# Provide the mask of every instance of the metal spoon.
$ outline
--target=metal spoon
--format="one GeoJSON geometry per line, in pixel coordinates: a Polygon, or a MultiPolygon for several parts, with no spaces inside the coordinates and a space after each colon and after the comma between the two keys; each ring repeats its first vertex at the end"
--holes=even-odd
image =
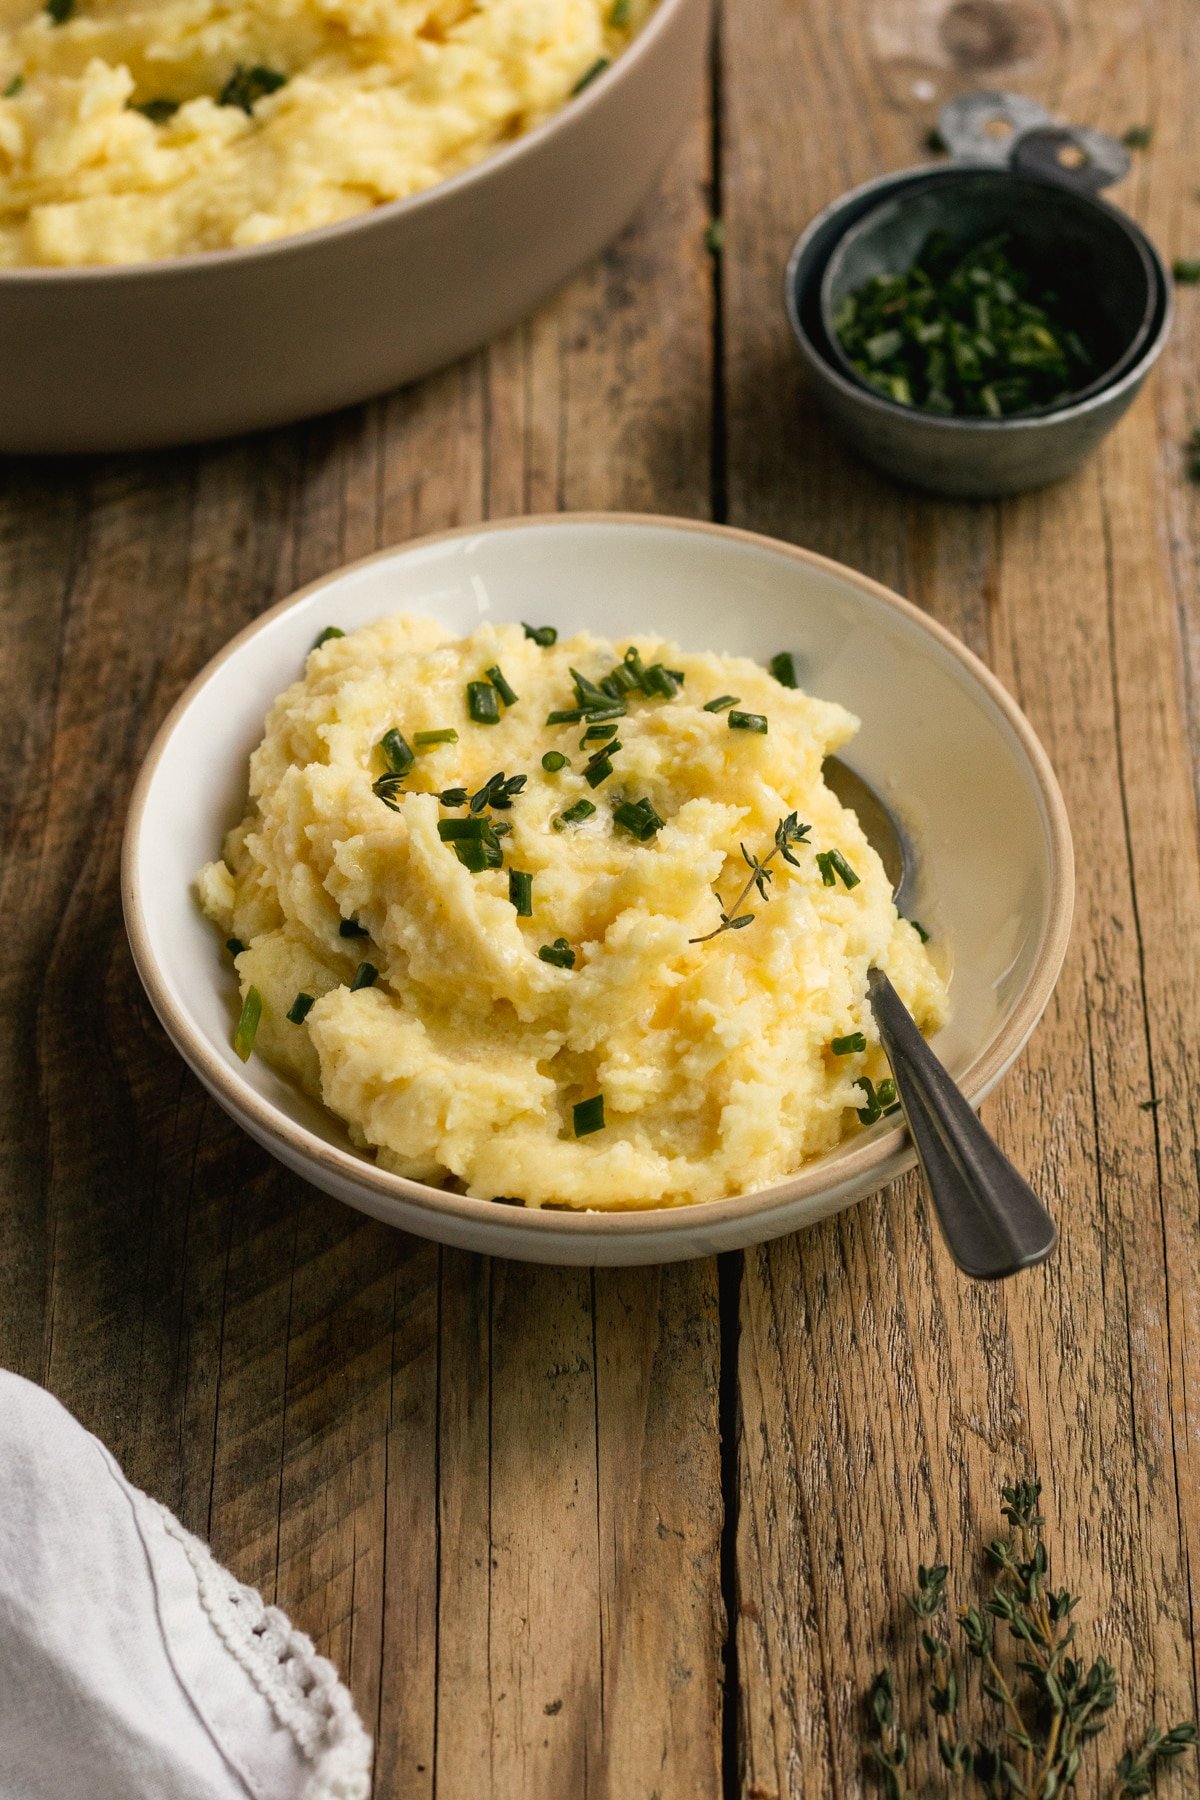
{"type": "MultiPolygon", "coordinates": [[[[925,1040],[885,973],[874,966],[868,972],[868,997],[912,1140],[947,1244],[959,1268],[976,1279],[1000,1279],[1047,1259],[1057,1243],[1057,1228],[1044,1206],[988,1133],[925,1040]]],[[[854,812],[891,881],[898,911],[906,916],[915,884],[915,855],[903,829],[874,790],[837,757],[829,757],[824,764],[825,781],[837,798],[854,812]]]]}

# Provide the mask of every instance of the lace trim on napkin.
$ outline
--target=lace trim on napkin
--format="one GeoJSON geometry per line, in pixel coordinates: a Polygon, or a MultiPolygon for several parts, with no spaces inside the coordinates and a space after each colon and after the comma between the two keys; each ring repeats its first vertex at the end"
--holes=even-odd
{"type": "Polygon", "coordinates": [[[167,1509],[154,1502],[165,1531],[181,1545],[195,1573],[200,1602],[221,1641],[267,1700],[281,1725],[288,1730],[313,1768],[301,1800],[368,1800],[370,1789],[371,1743],[331,1662],[317,1654],[313,1643],[276,1607],[266,1605],[256,1590],[243,1585],[217,1563],[205,1545],[185,1529],[167,1509]]]}

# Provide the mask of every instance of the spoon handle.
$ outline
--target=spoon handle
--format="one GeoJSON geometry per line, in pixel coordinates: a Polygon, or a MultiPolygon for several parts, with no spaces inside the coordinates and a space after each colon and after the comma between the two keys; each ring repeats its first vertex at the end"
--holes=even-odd
{"type": "Polygon", "coordinates": [[[948,1247],[961,1270],[978,1279],[999,1279],[1045,1260],[1057,1244],[1057,1230],[1047,1210],[988,1133],[923,1037],[885,973],[873,967],[868,974],[868,995],[906,1119],[948,1247]]]}

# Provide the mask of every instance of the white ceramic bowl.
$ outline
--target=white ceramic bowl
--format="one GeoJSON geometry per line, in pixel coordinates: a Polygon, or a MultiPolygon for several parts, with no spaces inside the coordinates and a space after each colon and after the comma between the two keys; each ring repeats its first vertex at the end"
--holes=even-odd
{"type": "Polygon", "coordinates": [[[547,121],[466,171],[425,191],[341,223],[258,246],[129,266],[0,270],[0,345],[8,345],[0,391],[0,453],[69,453],[142,449],[243,433],[341,407],[394,388],[456,358],[521,317],[621,230],[644,195],[699,97],[708,50],[711,0],[661,0],[654,14],[613,66],[547,121]]]}
{"type": "Polygon", "coordinates": [[[1072,907],[1073,859],[1065,809],[1046,756],[1014,702],[964,646],[906,602],[852,570],[779,542],[716,526],[646,517],[579,515],[508,521],[416,542],[341,570],[282,603],[240,634],[194,681],[161,728],[134,788],[122,859],[125,915],[137,969],[173,1043],[223,1107],[284,1163],[323,1189],[384,1221],[451,1244],[539,1262],[637,1264],[701,1255],[778,1236],[853,1203],[914,1163],[904,1130],[877,1124],[770,1190],[675,1209],[632,1213],[537,1211],[450,1194],[386,1172],[353,1148],[340,1122],[253,1057],[243,1066],[230,1047],[238,997],[233,973],[193,896],[193,879],[243,812],[247,764],[275,695],[298,674],[313,640],[328,623],[349,630],[396,610],[430,614],[465,634],[483,618],[553,622],[564,634],[586,626],[612,636],[659,628],[691,649],[712,648],[761,659],[791,647],[807,690],[847,705],[863,722],[846,758],[904,815],[923,869],[918,911],[953,962],[952,1017],[936,1048],[976,1104],[1016,1057],[1048,1002],[1066,948],[1072,907]]]}

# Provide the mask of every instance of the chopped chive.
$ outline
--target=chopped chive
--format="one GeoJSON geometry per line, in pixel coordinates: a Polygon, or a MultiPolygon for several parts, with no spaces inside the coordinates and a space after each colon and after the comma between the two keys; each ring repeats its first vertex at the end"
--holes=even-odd
{"type": "Polygon", "coordinates": [[[880,1119],[883,1110],[878,1098],[875,1087],[869,1077],[858,1077],[855,1084],[864,1091],[867,1103],[865,1107],[857,1109],[860,1121],[865,1125],[869,1125],[880,1119]]]}
{"type": "Polygon", "coordinates": [[[233,1040],[233,1048],[240,1059],[245,1063],[251,1054],[261,1019],[263,1002],[259,990],[252,985],[247,991],[233,1040]]]}
{"type": "Polygon", "coordinates": [[[532,903],[532,895],[533,877],[532,873],[513,869],[509,869],[509,898],[519,917],[531,917],[533,912],[532,903]]]}
{"type": "Polygon", "coordinates": [[[857,1053],[864,1052],[866,1048],[866,1041],[865,1034],[861,1032],[857,1032],[832,1039],[830,1046],[831,1053],[836,1056],[842,1056],[857,1053]]]}
{"type": "Polygon", "coordinates": [[[358,923],[357,919],[342,919],[339,925],[339,935],[343,938],[356,938],[370,936],[369,931],[358,923]]]}
{"type": "Polygon", "coordinates": [[[1173,276],[1176,283],[1183,285],[1191,285],[1200,283],[1200,258],[1194,259],[1177,259],[1173,264],[1173,276]]]}
{"type": "Polygon", "coordinates": [[[614,29],[622,29],[629,23],[630,11],[630,0],[614,0],[609,15],[609,24],[614,29]]]}
{"type": "Polygon", "coordinates": [[[579,799],[552,820],[552,825],[555,830],[562,830],[568,825],[575,824],[592,816],[597,810],[595,804],[585,799],[579,799]]]}
{"type": "Polygon", "coordinates": [[[138,112],[153,124],[160,125],[169,122],[179,110],[181,102],[168,97],[156,97],[141,103],[129,103],[129,109],[138,112]]]}
{"type": "Polygon", "coordinates": [[[546,721],[547,726],[579,722],[585,717],[584,708],[573,708],[571,709],[559,709],[549,712],[546,721]]]}
{"type": "Polygon", "coordinates": [[[471,873],[480,873],[489,866],[488,850],[482,838],[454,841],[452,846],[460,863],[471,873]]]}
{"type": "Polygon", "coordinates": [[[608,68],[610,59],[606,57],[598,57],[580,77],[571,90],[571,97],[578,95],[608,68]]]}
{"type": "Polygon", "coordinates": [[[316,997],[309,993],[301,991],[297,995],[286,1015],[288,1021],[298,1025],[304,1022],[309,1012],[316,1003],[316,997]]]}
{"type": "Polygon", "coordinates": [[[1147,125],[1136,125],[1127,129],[1123,135],[1122,140],[1125,146],[1131,149],[1146,149],[1151,145],[1153,134],[1152,126],[1147,125]]]}
{"type": "Polygon", "coordinates": [[[19,95],[25,86],[25,76],[19,73],[12,77],[0,96],[4,98],[13,98],[19,95]]]}
{"type": "Polygon", "coordinates": [[[570,671],[575,688],[578,704],[585,709],[592,706],[604,707],[613,703],[613,697],[572,667],[570,671]]]}
{"type": "Polygon", "coordinates": [[[738,711],[731,711],[728,716],[728,724],[730,729],[747,731],[763,735],[768,734],[768,719],[763,715],[738,711]]]}
{"type": "Polygon", "coordinates": [[[398,729],[390,728],[379,742],[379,748],[388,766],[389,772],[396,775],[404,775],[412,766],[415,760],[414,752],[398,729]]]}
{"type": "Polygon", "coordinates": [[[713,713],[718,713],[730,707],[737,706],[739,702],[739,697],[727,694],[715,698],[704,705],[703,710],[713,713]]]}
{"type": "Polygon", "coordinates": [[[793,654],[785,651],[772,657],[768,665],[770,673],[781,685],[793,689],[798,688],[798,682],[793,654]]]}
{"type": "Polygon", "coordinates": [[[644,798],[637,802],[622,801],[613,810],[614,823],[626,829],[641,842],[646,842],[664,826],[665,821],[658,816],[648,799],[644,798]]]}
{"type": "Polygon", "coordinates": [[[846,888],[851,889],[860,884],[860,879],[839,850],[834,850],[817,853],[816,860],[821,873],[823,885],[829,887],[836,885],[836,877],[840,876],[846,888]]]}
{"type": "Polygon", "coordinates": [[[715,257],[722,254],[725,244],[725,233],[723,221],[719,219],[711,219],[705,228],[704,239],[705,246],[709,253],[715,257]]]}
{"type": "Polygon", "coordinates": [[[342,638],[346,635],[343,630],[334,626],[326,626],[314,642],[313,648],[318,649],[329,641],[342,638]]]}
{"type": "Polygon", "coordinates": [[[231,956],[235,958],[245,950],[246,946],[239,938],[231,937],[226,940],[226,948],[231,956]]]}
{"type": "Polygon", "coordinates": [[[876,1094],[877,1101],[882,1110],[886,1113],[898,1104],[896,1085],[893,1078],[889,1077],[879,1083],[876,1094]]]}
{"type": "Polygon", "coordinates": [[[469,716],[473,722],[490,725],[498,723],[500,718],[499,698],[496,690],[489,681],[473,681],[467,684],[467,703],[469,716]]]}
{"type": "Polygon", "coordinates": [[[616,737],[619,731],[619,725],[615,723],[605,724],[593,724],[588,726],[580,740],[579,746],[582,750],[590,742],[606,741],[616,737]]]}
{"type": "Polygon", "coordinates": [[[458,732],[453,728],[441,728],[414,733],[413,744],[415,748],[421,748],[443,744],[450,744],[458,742],[458,732]]]}
{"type": "MultiPolygon", "coordinates": [[[[246,68],[238,62],[232,75],[224,85],[217,96],[217,104],[221,106],[237,106],[250,117],[258,100],[275,92],[286,84],[287,76],[260,63],[246,68]]],[[[50,4],[63,4],[65,0],[50,0],[50,4]]]]}
{"type": "Polygon", "coordinates": [[[597,787],[613,773],[613,764],[608,754],[590,762],[583,772],[587,783],[593,790],[597,787]]]}
{"type": "Polygon", "coordinates": [[[930,934],[919,921],[914,918],[906,920],[916,932],[922,943],[927,943],[930,938],[930,934]]]}
{"type": "Polygon", "coordinates": [[[486,674],[506,707],[515,704],[518,697],[505,678],[499,666],[495,665],[486,670],[486,674]]]}
{"type": "Polygon", "coordinates": [[[462,819],[443,819],[438,821],[437,828],[439,838],[444,842],[454,842],[468,840],[482,841],[491,827],[489,820],[482,815],[474,814],[462,819]]]}
{"type": "Polygon", "coordinates": [[[680,681],[675,673],[665,668],[664,664],[656,663],[644,671],[642,683],[643,689],[648,695],[655,694],[665,698],[672,698],[679,692],[680,681]]]}
{"type": "Polygon", "coordinates": [[[526,638],[533,641],[542,647],[549,647],[555,644],[557,640],[557,630],[552,626],[531,627],[527,624],[523,624],[523,628],[526,638]]]}
{"type": "Polygon", "coordinates": [[[569,759],[562,753],[558,751],[549,751],[542,756],[541,763],[544,770],[551,773],[557,772],[569,764],[569,759]]]}
{"type": "Polygon", "coordinates": [[[372,987],[378,979],[379,970],[368,961],[363,961],[358,967],[350,985],[350,992],[372,987]]]}
{"type": "Polygon", "coordinates": [[[447,808],[460,807],[467,804],[468,796],[466,787],[454,787],[441,791],[438,797],[441,804],[447,808]]]}
{"type": "Polygon", "coordinates": [[[565,939],[560,937],[553,944],[540,946],[538,953],[540,959],[554,966],[566,969],[574,968],[576,960],[576,954],[565,939]]]}
{"type": "Polygon", "coordinates": [[[685,685],[686,679],[686,672],[681,670],[668,669],[666,672],[671,678],[675,682],[681,687],[685,685]]]}
{"type": "Polygon", "coordinates": [[[574,1134],[576,1138],[592,1134],[605,1128],[603,1095],[597,1095],[573,1106],[573,1122],[574,1134]]]}
{"type": "Polygon", "coordinates": [[[72,16],[74,9],[74,0],[47,0],[44,9],[54,24],[59,25],[63,24],[72,16]]]}

